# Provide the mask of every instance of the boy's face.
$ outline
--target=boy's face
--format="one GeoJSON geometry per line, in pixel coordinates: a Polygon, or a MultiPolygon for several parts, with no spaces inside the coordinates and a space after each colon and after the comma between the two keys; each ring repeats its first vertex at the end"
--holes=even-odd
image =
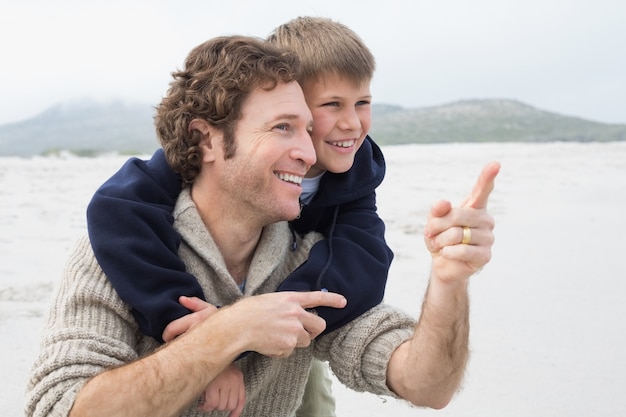
{"type": "Polygon", "coordinates": [[[314,177],[325,171],[336,173],[346,172],[352,167],[355,155],[362,144],[371,126],[371,97],[369,80],[357,85],[350,81],[333,74],[328,74],[318,80],[306,82],[303,86],[304,95],[314,119],[312,138],[318,162],[309,170],[306,177],[314,177]]]}

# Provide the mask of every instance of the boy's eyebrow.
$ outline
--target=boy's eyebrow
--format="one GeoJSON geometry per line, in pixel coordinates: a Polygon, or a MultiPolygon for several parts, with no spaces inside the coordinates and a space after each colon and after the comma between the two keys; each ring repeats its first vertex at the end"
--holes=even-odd
{"type": "MultiPolygon", "coordinates": [[[[326,100],[338,100],[346,98],[342,96],[332,95],[328,97],[327,96],[326,100]]],[[[372,97],[371,93],[366,95],[360,96],[359,99],[371,99],[372,97]]]]}

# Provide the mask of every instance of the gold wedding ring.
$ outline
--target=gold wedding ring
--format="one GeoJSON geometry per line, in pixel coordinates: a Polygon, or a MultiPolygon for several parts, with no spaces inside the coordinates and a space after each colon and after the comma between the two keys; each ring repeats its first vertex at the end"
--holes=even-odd
{"type": "Polygon", "coordinates": [[[471,235],[472,233],[470,228],[466,226],[462,227],[462,237],[461,244],[469,244],[471,240],[471,235]]]}

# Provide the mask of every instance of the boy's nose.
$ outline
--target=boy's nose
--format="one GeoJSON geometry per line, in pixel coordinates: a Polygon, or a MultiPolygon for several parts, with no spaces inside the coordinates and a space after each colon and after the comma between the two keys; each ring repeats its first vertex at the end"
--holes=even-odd
{"type": "Polygon", "coordinates": [[[355,130],[360,129],[361,125],[361,121],[358,114],[354,108],[347,108],[342,112],[339,127],[344,130],[355,130]]]}

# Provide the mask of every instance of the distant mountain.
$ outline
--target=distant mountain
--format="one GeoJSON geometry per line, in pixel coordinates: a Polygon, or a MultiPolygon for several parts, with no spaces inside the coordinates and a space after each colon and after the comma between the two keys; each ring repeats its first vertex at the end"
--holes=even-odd
{"type": "Polygon", "coordinates": [[[82,155],[90,155],[109,152],[132,154],[150,153],[159,146],[153,126],[154,109],[149,105],[115,101],[103,104],[95,101],[85,100],[83,101],[57,104],[38,115],[25,121],[0,126],[0,155],[24,156],[53,153],[66,150],[82,155]]]}
{"type": "Polygon", "coordinates": [[[405,109],[395,106],[385,106],[380,110],[374,105],[371,136],[380,144],[434,143],[453,142],[538,142],[571,141],[583,142],[600,141],[619,141],[626,140],[626,125],[600,123],[541,110],[517,101],[504,99],[486,99],[482,100],[463,100],[439,106],[410,109],[405,109]]]}
{"type": "MultiPolygon", "coordinates": [[[[618,141],[626,140],[626,125],[600,123],[541,110],[517,101],[500,99],[464,100],[439,106],[408,109],[393,105],[379,104],[373,106],[373,119],[371,135],[381,145],[416,143],[479,142],[618,141]]],[[[81,155],[91,155],[110,152],[129,154],[150,154],[159,146],[153,127],[154,109],[149,105],[120,102],[99,103],[93,100],[59,104],[28,120],[0,126],[0,156],[25,156],[54,153],[65,150],[81,155]]]]}

